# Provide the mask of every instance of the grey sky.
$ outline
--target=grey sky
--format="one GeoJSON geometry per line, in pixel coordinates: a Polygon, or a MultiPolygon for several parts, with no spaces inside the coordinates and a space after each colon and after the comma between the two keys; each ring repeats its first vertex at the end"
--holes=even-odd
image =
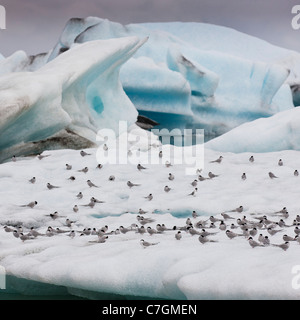
{"type": "Polygon", "coordinates": [[[0,30],[0,53],[6,56],[20,49],[24,50],[29,54],[34,54],[50,50],[55,44],[67,20],[72,17],[79,17],[96,16],[125,24],[129,23],[150,22],[181,21],[206,22],[231,27],[243,32],[262,38],[274,44],[295,50],[300,51],[300,30],[293,30],[291,26],[292,15],[291,10],[294,5],[300,4],[300,0],[0,0],[0,4],[5,6],[7,14],[7,30],[0,30]]]}

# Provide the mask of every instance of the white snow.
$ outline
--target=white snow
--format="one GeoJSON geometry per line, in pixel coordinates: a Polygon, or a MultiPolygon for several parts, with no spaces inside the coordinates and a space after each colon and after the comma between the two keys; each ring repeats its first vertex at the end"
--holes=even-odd
{"type": "MultiPolygon", "coordinates": [[[[198,175],[186,176],[185,165],[175,165],[167,169],[164,164],[169,159],[164,155],[161,164],[146,164],[147,153],[141,153],[142,163],[147,169],[140,172],[135,165],[104,165],[101,170],[96,169],[96,149],[88,149],[92,156],[81,157],[79,151],[65,150],[43,152],[51,156],[40,160],[36,158],[17,158],[16,162],[5,163],[0,166],[0,223],[15,228],[22,225],[26,235],[32,225],[40,233],[45,233],[48,226],[57,227],[69,232],[49,237],[45,236],[23,242],[0,228],[0,264],[5,267],[7,273],[22,278],[79,289],[81,294],[90,291],[157,298],[186,299],[242,298],[249,299],[299,299],[300,292],[292,288],[293,275],[291,271],[294,265],[298,265],[299,242],[290,242],[290,247],[286,252],[274,246],[251,248],[245,236],[230,240],[218,227],[219,223],[215,222],[216,229],[205,228],[208,232],[218,232],[208,238],[219,242],[202,245],[197,238],[182,230],[182,238],[179,242],[174,236],[177,231],[171,230],[151,236],[147,234],[141,235],[133,231],[120,235],[109,234],[106,243],[92,243],[98,236],[80,236],[80,232],[72,239],[66,235],[72,230],[81,231],[85,228],[101,228],[108,224],[108,234],[121,226],[128,227],[138,223],[137,218],[139,207],[148,212],[144,216],[156,220],[146,225],[155,228],[157,223],[164,224],[169,228],[184,226],[188,217],[195,223],[200,220],[207,220],[211,215],[222,219],[220,213],[231,210],[243,205],[243,213],[229,213],[235,219],[224,221],[228,226],[244,216],[254,222],[256,217],[266,214],[272,221],[278,221],[281,217],[272,214],[286,206],[290,215],[285,221],[289,226],[299,212],[299,191],[300,178],[293,175],[300,162],[300,151],[288,151],[254,154],[254,163],[249,162],[250,153],[222,153],[223,159],[221,164],[209,162],[218,158],[221,154],[205,148],[205,165],[201,174],[206,177],[209,171],[220,175],[214,179],[198,182],[197,197],[187,196],[194,189],[190,184],[198,175]],[[105,202],[92,208],[81,206],[87,204],[92,196],[105,202]],[[143,249],[139,243],[142,238],[157,245],[143,249]],[[35,200],[39,203],[34,209],[18,207],[35,200]],[[128,180],[142,185],[131,189],[125,184],[128,180]],[[100,188],[90,188],[85,182],[89,178],[100,188]],[[46,182],[60,187],[59,189],[47,190],[46,182]],[[65,218],[75,221],[70,229],[65,224],[65,218]],[[280,178],[271,180],[268,175],[270,170],[280,178]],[[59,218],[52,220],[48,214],[59,212],[59,218]],[[169,171],[175,175],[175,181],[168,181],[169,171]],[[79,200],[75,197],[80,190],[84,194],[83,199],[79,200]],[[88,173],[76,172],[86,166],[90,169],[88,173]],[[168,194],[162,190],[168,184],[172,189],[168,194]],[[194,209],[200,216],[195,219],[190,216],[194,209]],[[79,212],[75,213],[71,210],[76,203],[79,207],[79,212]],[[154,197],[152,201],[144,199],[150,192],[154,197]],[[69,172],[65,168],[67,162],[74,167],[69,172]],[[280,168],[277,163],[280,157],[285,164],[280,168]],[[244,171],[248,176],[244,182],[240,177],[244,171]],[[36,183],[32,184],[27,181],[36,176],[36,183]],[[109,175],[115,175],[115,181],[108,181],[109,175]],[[75,181],[67,180],[72,174],[76,177],[75,181]]],[[[272,244],[283,243],[282,234],[294,235],[294,227],[289,227],[274,236],[269,236],[272,244]]],[[[151,148],[152,157],[158,159],[159,148],[151,148]]],[[[258,230],[258,234],[268,235],[267,230],[258,230]]],[[[233,232],[242,233],[239,228],[233,232]]],[[[162,146],[164,154],[167,146],[162,146]]]]}

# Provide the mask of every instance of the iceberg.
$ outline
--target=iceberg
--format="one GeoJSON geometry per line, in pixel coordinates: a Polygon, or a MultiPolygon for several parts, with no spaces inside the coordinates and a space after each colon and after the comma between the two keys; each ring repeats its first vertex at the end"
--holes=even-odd
{"type": "Polygon", "coordinates": [[[298,53],[274,46],[262,40],[249,36],[228,28],[200,23],[154,23],[125,25],[98,18],[90,18],[87,22],[83,20],[70,21],[63,32],[58,43],[52,52],[52,58],[65,46],[61,43],[83,43],[97,39],[117,38],[132,35],[142,37],[149,36],[149,40],[124,66],[121,70],[120,77],[125,91],[141,114],[145,115],[159,122],[163,126],[169,128],[171,123],[181,128],[204,128],[207,134],[214,136],[220,135],[246,122],[262,117],[268,117],[278,112],[293,108],[293,93],[289,86],[299,84],[300,66],[300,57],[298,53]],[[73,34],[78,29],[78,35],[73,34]]]}
{"type": "Polygon", "coordinates": [[[74,18],[67,23],[55,47],[46,54],[26,58],[25,52],[0,61],[0,74],[19,71],[35,71],[55,60],[62,54],[73,50],[74,44],[82,44],[97,40],[104,40],[130,37],[149,38],[147,42],[126,61],[120,71],[120,80],[125,92],[141,115],[146,116],[161,124],[160,128],[172,129],[176,128],[205,129],[206,136],[213,137],[218,136],[244,123],[263,117],[269,117],[279,112],[290,109],[299,103],[300,69],[300,54],[271,44],[264,41],[229,28],[202,23],[147,23],[125,25],[96,17],[89,17],[84,19],[74,18]]]}
{"type": "Polygon", "coordinates": [[[190,102],[190,94],[191,88],[189,82],[179,73],[171,70],[165,67],[159,67],[149,58],[142,57],[137,59],[132,59],[122,67],[120,74],[122,84],[126,93],[138,110],[153,111],[177,114],[182,115],[193,115],[190,102]]]}
{"type": "Polygon", "coordinates": [[[46,64],[49,58],[49,53],[43,53],[35,55],[29,56],[24,52],[24,51],[21,50],[17,51],[7,58],[0,59],[0,76],[3,75],[13,72],[34,71],[46,64]]]}
{"type": "MultiPolygon", "coordinates": [[[[13,156],[42,152],[46,148],[78,148],[95,146],[97,131],[102,128],[117,129],[119,120],[127,121],[129,126],[135,123],[138,114],[134,106],[124,92],[119,79],[119,70],[121,65],[132,56],[137,49],[148,39],[135,37],[125,37],[120,39],[100,40],[74,46],[70,51],[63,54],[33,72],[12,72],[0,77],[0,162],[13,156]]],[[[15,54],[12,58],[23,60],[24,56],[21,52],[15,54]]]]}
{"type": "Polygon", "coordinates": [[[246,123],[206,143],[206,147],[214,150],[238,153],[249,152],[271,152],[287,150],[296,150],[300,151],[300,130],[299,126],[300,120],[300,107],[280,112],[268,118],[258,119],[254,121],[246,123]]]}
{"type": "Polygon", "coordinates": [[[16,72],[23,71],[25,66],[26,66],[26,62],[28,58],[26,53],[23,51],[17,51],[7,58],[2,57],[2,59],[0,59],[0,76],[6,74],[13,72],[16,72]]]}

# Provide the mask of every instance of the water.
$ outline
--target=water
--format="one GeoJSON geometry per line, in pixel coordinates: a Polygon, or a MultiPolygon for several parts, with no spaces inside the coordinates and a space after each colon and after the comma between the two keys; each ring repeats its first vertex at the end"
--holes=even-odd
{"type": "Polygon", "coordinates": [[[86,299],[71,294],[66,287],[43,283],[34,281],[23,279],[18,278],[7,274],[6,279],[6,290],[0,290],[0,300],[79,300],[86,299]]]}
{"type": "Polygon", "coordinates": [[[28,295],[24,295],[16,293],[1,293],[0,291],[0,301],[11,300],[86,300],[88,299],[78,297],[71,295],[48,295],[42,296],[28,295]]]}
{"type": "MultiPolygon", "coordinates": [[[[0,290],[0,300],[152,300],[155,299],[150,297],[136,296],[127,296],[110,293],[100,292],[96,292],[75,288],[61,286],[34,281],[15,277],[16,276],[6,275],[6,290],[0,290]]],[[[159,300],[156,297],[155,300],[159,300]]]]}

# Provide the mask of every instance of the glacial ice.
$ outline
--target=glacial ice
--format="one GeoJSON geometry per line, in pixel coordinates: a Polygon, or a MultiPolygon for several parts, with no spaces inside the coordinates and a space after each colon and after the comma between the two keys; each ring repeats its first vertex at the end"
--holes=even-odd
{"type": "Polygon", "coordinates": [[[132,59],[122,67],[120,74],[121,81],[126,93],[138,110],[142,107],[144,111],[156,111],[174,114],[185,115],[193,115],[190,103],[190,93],[191,89],[190,84],[180,73],[171,70],[165,67],[159,67],[150,58],[141,57],[136,59],[132,59]]]}
{"type": "Polygon", "coordinates": [[[206,143],[206,147],[214,150],[238,153],[247,152],[270,152],[288,150],[296,150],[300,151],[300,129],[299,125],[300,121],[300,108],[298,107],[289,110],[280,112],[268,118],[262,118],[243,124],[220,136],[206,143]]]}
{"type": "MultiPolygon", "coordinates": [[[[293,108],[292,94],[287,85],[299,82],[300,68],[300,57],[298,53],[274,46],[262,40],[243,34],[231,29],[212,25],[197,23],[164,23],[123,25],[103,19],[93,20],[94,25],[88,24],[87,28],[78,35],[74,42],[81,43],[97,39],[104,39],[114,37],[123,37],[127,35],[149,36],[149,40],[124,66],[121,70],[121,80],[125,91],[141,113],[150,112],[155,121],[156,114],[166,113],[165,120],[173,114],[185,115],[192,110],[192,119],[188,126],[206,129],[208,133],[219,135],[245,122],[262,117],[268,117],[280,111],[293,108]],[[169,70],[179,73],[184,78],[177,77],[178,87],[182,85],[183,78],[189,85],[188,101],[181,103],[181,108],[173,101],[182,97],[170,96],[176,80],[173,73],[165,73],[169,70]],[[161,87],[166,93],[165,100],[161,101],[161,87]],[[152,84],[151,93],[153,99],[148,98],[149,84],[152,84]],[[142,58],[149,63],[143,65],[140,60],[142,58]],[[153,66],[153,70],[149,73],[149,66],[153,66]],[[132,88],[138,87],[136,91],[132,88]],[[149,78],[144,75],[148,74],[149,78]]],[[[66,38],[75,39],[68,23],[57,46],[66,38]]],[[[181,127],[186,125],[185,117],[183,117],[181,127]]]]}
{"type": "MultiPolygon", "coordinates": [[[[147,40],[134,37],[95,41],[80,45],[76,45],[69,51],[46,64],[34,72],[12,72],[0,77],[0,162],[14,155],[36,153],[41,152],[48,146],[55,148],[81,148],[95,145],[97,131],[103,127],[117,130],[119,120],[128,121],[129,126],[135,123],[138,114],[134,106],[124,92],[119,79],[119,67],[147,40]]],[[[23,60],[24,55],[20,52],[15,54],[11,59],[23,60]]]]}
{"type": "MultiPolygon", "coordinates": [[[[83,19],[71,19],[63,31],[56,46],[45,55],[17,62],[18,66],[10,69],[34,71],[44,63],[52,61],[64,52],[71,51],[74,43],[84,43],[96,40],[137,36],[141,38],[149,37],[148,41],[124,64],[120,71],[120,78],[124,90],[140,113],[156,120],[164,127],[172,129],[172,126],[183,128],[204,128],[207,135],[218,136],[248,121],[271,116],[281,111],[292,109],[298,102],[298,87],[300,83],[300,57],[299,53],[277,47],[257,38],[249,36],[229,28],[200,23],[153,23],[124,25],[95,17],[90,17],[83,19]]],[[[8,71],[0,66],[0,74],[8,71]]]]}
{"type": "Polygon", "coordinates": [[[28,59],[27,54],[23,51],[18,51],[13,54],[7,58],[0,59],[0,75],[9,74],[7,73],[23,71],[24,67],[26,63],[25,61],[28,59]]]}
{"type": "Polygon", "coordinates": [[[192,95],[196,96],[200,96],[206,98],[213,97],[219,83],[219,76],[215,73],[211,71],[196,63],[193,63],[184,57],[176,47],[171,46],[168,51],[167,58],[167,64],[169,69],[177,72],[181,74],[189,82],[192,95]]]}
{"type": "Polygon", "coordinates": [[[34,56],[28,56],[24,51],[20,50],[14,53],[10,56],[8,58],[0,59],[0,76],[3,75],[13,72],[34,71],[46,64],[49,58],[49,53],[44,53],[38,54],[34,56]]]}

